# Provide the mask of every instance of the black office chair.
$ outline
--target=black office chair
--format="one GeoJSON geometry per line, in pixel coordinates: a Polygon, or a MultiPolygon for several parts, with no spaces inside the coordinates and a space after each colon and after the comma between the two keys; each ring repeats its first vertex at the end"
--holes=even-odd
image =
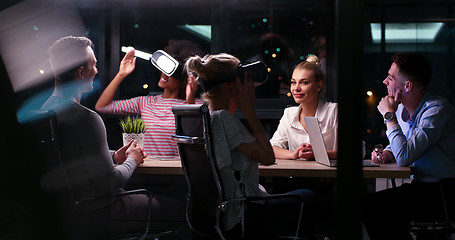
{"type": "Polygon", "coordinates": [[[41,185],[46,191],[53,193],[57,202],[60,213],[60,222],[64,239],[131,239],[160,239],[161,236],[168,236],[176,233],[173,230],[157,233],[150,233],[149,226],[152,203],[152,199],[150,191],[143,189],[139,189],[121,192],[114,194],[101,194],[95,195],[82,199],[75,199],[72,186],[67,173],[64,162],[61,156],[57,131],[57,124],[55,112],[51,110],[47,111],[34,111],[30,113],[33,117],[33,121],[22,124],[33,142],[37,145],[44,162],[37,164],[45,164],[41,185]],[[105,218],[109,216],[107,208],[94,209],[89,206],[92,201],[109,200],[132,194],[146,194],[149,198],[147,213],[148,218],[143,232],[138,232],[123,234],[119,236],[112,236],[107,225],[109,219],[105,218]],[[47,184],[52,181],[54,184],[47,184]],[[59,181],[59,185],[54,183],[59,181]],[[54,186],[49,188],[48,186],[54,186]]]}
{"type": "Polygon", "coordinates": [[[172,135],[172,139],[177,143],[184,173],[188,185],[187,208],[186,216],[188,224],[197,237],[205,237],[209,239],[225,239],[225,235],[221,227],[221,216],[227,204],[234,201],[239,201],[248,202],[260,200],[268,200],[276,198],[294,198],[300,201],[300,205],[297,227],[294,239],[298,239],[299,228],[302,215],[303,206],[303,202],[298,195],[292,194],[277,194],[264,197],[245,197],[237,199],[227,199],[224,194],[218,167],[215,159],[214,148],[227,146],[213,146],[212,137],[212,130],[210,126],[210,114],[207,106],[202,104],[174,105],[172,109],[175,116],[176,129],[176,133],[172,135]]]}
{"type": "Polygon", "coordinates": [[[434,240],[451,239],[455,239],[455,194],[454,187],[455,189],[455,178],[449,178],[445,179],[442,179],[439,184],[440,188],[443,210],[444,208],[444,220],[440,222],[412,222],[411,225],[410,232],[415,235],[417,240],[434,240]]]}

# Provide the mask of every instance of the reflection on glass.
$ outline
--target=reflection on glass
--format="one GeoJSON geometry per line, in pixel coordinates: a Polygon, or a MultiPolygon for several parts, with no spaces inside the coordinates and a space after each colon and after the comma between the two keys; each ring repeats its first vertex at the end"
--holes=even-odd
{"type": "MultiPolygon", "coordinates": [[[[385,23],[385,41],[388,43],[412,43],[416,42],[421,43],[432,43],[436,38],[438,34],[444,25],[444,23],[440,22],[435,22],[431,23],[385,23]]],[[[371,31],[371,35],[374,43],[381,43],[381,23],[370,23],[371,31]]]]}

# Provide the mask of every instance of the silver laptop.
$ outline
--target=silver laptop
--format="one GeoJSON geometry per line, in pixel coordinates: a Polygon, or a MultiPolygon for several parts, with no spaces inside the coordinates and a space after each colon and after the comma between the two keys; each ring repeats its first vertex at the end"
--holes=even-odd
{"type": "MultiPolygon", "coordinates": [[[[321,133],[318,121],[316,117],[304,117],[304,119],[311,143],[314,156],[317,163],[328,166],[333,167],[337,166],[337,160],[330,160],[328,156],[324,141],[321,133]]],[[[379,164],[373,163],[368,160],[364,160],[362,163],[363,166],[379,166],[379,164]]]]}

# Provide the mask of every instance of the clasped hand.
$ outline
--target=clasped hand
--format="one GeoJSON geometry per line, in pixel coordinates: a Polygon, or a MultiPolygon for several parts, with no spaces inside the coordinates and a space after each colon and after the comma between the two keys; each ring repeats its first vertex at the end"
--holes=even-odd
{"type": "Polygon", "coordinates": [[[307,160],[310,160],[314,159],[314,153],[313,153],[311,144],[306,143],[302,143],[295,151],[294,149],[294,159],[303,158],[307,160]]]}
{"type": "Polygon", "coordinates": [[[114,153],[113,157],[114,161],[115,162],[119,164],[123,163],[128,157],[130,157],[134,158],[137,164],[138,165],[142,164],[147,156],[140,145],[134,140],[133,139],[130,143],[122,147],[114,153]]]}

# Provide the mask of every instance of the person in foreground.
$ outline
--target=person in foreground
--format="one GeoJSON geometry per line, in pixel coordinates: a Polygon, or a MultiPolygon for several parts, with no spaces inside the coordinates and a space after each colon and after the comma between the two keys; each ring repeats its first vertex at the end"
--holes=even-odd
{"type": "MultiPolygon", "coordinates": [[[[227,199],[245,196],[264,196],[268,195],[259,183],[258,164],[271,165],[275,163],[275,158],[266,133],[261,124],[254,109],[255,96],[254,87],[252,81],[247,75],[237,76],[236,72],[240,62],[235,56],[224,53],[213,55],[206,55],[203,59],[197,56],[189,58],[186,63],[187,72],[195,72],[198,76],[198,81],[203,83],[202,86],[206,86],[204,90],[203,99],[208,105],[210,111],[215,155],[227,199]],[[251,133],[229,110],[234,103],[245,117],[250,128],[251,133]]],[[[244,209],[240,206],[229,205],[223,215],[223,227],[227,235],[237,239],[241,237],[245,221],[245,231],[243,237],[247,239],[254,239],[261,230],[265,238],[272,236],[266,235],[271,230],[266,224],[264,219],[256,218],[261,210],[249,212],[255,208],[248,206],[245,220],[244,209]]],[[[302,189],[294,192],[305,199],[311,199],[313,192],[302,189]]],[[[268,202],[268,207],[286,205],[279,200],[268,202]]],[[[296,215],[296,203],[288,203],[296,215]]],[[[277,221],[283,221],[283,216],[279,219],[273,219],[277,221]]],[[[286,222],[292,218],[285,218],[286,222]]]]}
{"type": "Polygon", "coordinates": [[[202,50],[195,44],[186,40],[171,40],[164,51],[174,57],[181,65],[172,76],[168,76],[162,72],[157,85],[164,90],[163,94],[152,96],[141,96],[130,99],[112,101],[116,91],[122,82],[135,68],[136,58],[134,49],[130,50],[124,57],[120,64],[119,71],[103,92],[95,105],[96,110],[102,113],[129,114],[140,114],[146,125],[146,130],[144,140],[144,149],[147,154],[151,156],[178,156],[178,151],[176,143],[172,141],[170,137],[175,131],[175,123],[174,116],[171,110],[173,105],[190,104],[203,102],[195,97],[198,87],[195,77],[190,74],[188,76],[183,69],[184,61],[190,56],[201,54],[202,50]]]}
{"type": "MultiPolygon", "coordinates": [[[[81,94],[92,91],[93,80],[98,71],[96,67],[96,61],[91,40],[85,37],[68,36],[57,40],[50,48],[50,62],[55,74],[55,88],[53,94],[42,107],[43,110],[52,110],[56,112],[57,129],[60,145],[60,149],[65,168],[73,191],[74,200],[80,200],[98,194],[111,194],[122,192],[127,183],[137,166],[141,164],[146,155],[140,146],[134,141],[116,151],[109,151],[105,127],[100,115],[80,104],[81,94]]],[[[112,222],[106,223],[110,229],[108,234],[125,233],[135,229],[145,229],[148,199],[146,195],[135,194],[113,199],[93,202],[93,207],[101,208],[108,207],[110,216],[107,220],[112,222]],[[132,225],[128,224],[115,225],[117,220],[126,222],[131,221],[132,225]]],[[[152,218],[158,218],[164,215],[162,205],[168,200],[153,196],[152,218]]],[[[184,213],[184,205],[182,201],[180,213],[184,213]]],[[[177,211],[178,205],[172,206],[177,211]]],[[[85,219],[88,223],[93,219],[85,219]]],[[[92,238],[88,235],[83,237],[92,238]]]]}
{"type": "Polygon", "coordinates": [[[290,89],[294,99],[300,106],[286,108],[276,131],[270,139],[276,158],[287,159],[296,159],[301,158],[309,160],[314,159],[314,156],[307,131],[304,119],[305,116],[317,117],[330,160],[331,159],[336,159],[337,153],[337,135],[338,117],[337,113],[338,105],[335,103],[324,101],[321,96],[325,85],[325,76],[320,66],[319,60],[315,55],[311,55],[306,61],[302,62],[295,67],[292,76],[290,89]]]}
{"type": "Polygon", "coordinates": [[[382,151],[372,153],[372,161],[382,163],[396,162],[399,166],[410,166],[413,181],[409,184],[404,184],[398,187],[377,192],[366,196],[364,202],[363,221],[371,239],[412,239],[408,230],[410,221],[424,221],[443,220],[443,207],[440,189],[438,182],[443,179],[455,177],[455,149],[452,145],[455,141],[455,111],[448,101],[427,91],[427,87],[431,78],[432,70],[431,66],[424,57],[413,53],[397,53],[392,57],[393,62],[383,83],[387,86],[388,95],[382,98],[377,107],[378,111],[383,115],[387,129],[386,133],[390,144],[382,151]]]}

